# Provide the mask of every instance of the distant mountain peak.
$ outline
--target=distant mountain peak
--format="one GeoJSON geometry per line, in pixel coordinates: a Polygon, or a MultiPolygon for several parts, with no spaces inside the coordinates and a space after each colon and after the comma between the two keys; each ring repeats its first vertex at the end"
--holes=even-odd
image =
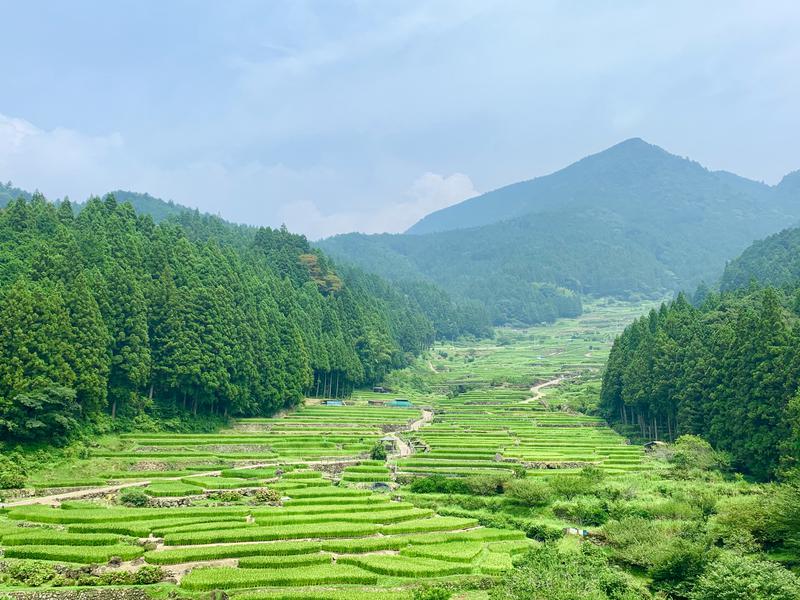
{"type": "Polygon", "coordinates": [[[698,163],[671,153],[638,137],[632,137],[596,153],[585,157],[553,173],[525,181],[505,186],[427,215],[410,228],[406,233],[421,234],[475,227],[562,208],[567,203],[590,204],[595,191],[619,190],[618,198],[629,194],[631,189],[656,186],[656,182],[686,180],[690,186],[695,178],[707,176],[709,172],[698,163]]]}

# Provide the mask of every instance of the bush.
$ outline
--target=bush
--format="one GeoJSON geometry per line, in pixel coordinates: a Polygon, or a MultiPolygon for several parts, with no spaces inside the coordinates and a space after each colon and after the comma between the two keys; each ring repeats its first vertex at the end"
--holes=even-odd
{"type": "Polygon", "coordinates": [[[618,568],[609,564],[601,549],[587,544],[582,545],[580,552],[563,552],[549,544],[530,550],[517,564],[517,568],[507,574],[502,581],[490,594],[491,600],[640,600],[652,597],[647,591],[638,585],[618,568]]]}
{"type": "Polygon", "coordinates": [[[256,490],[253,496],[253,502],[256,503],[268,504],[271,503],[279,503],[281,500],[281,494],[273,489],[265,488],[261,488],[256,490]]]}
{"type": "Polygon", "coordinates": [[[473,494],[484,496],[502,494],[509,482],[508,475],[479,475],[466,478],[465,484],[473,494]]]}
{"type": "Polygon", "coordinates": [[[800,580],[790,572],[779,565],[774,563],[731,553],[726,553],[709,565],[699,580],[690,596],[691,600],[736,600],[744,598],[751,600],[800,600],[800,580]]]}
{"type": "Polygon", "coordinates": [[[456,478],[448,478],[442,475],[434,475],[426,477],[415,478],[409,487],[410,491],[414,493],[427,494],[437,493],[446,494],[471,494],[471,489],[464,480],[456,478]]]}
{"type": "Polygon", "coordinates": [[[527,537],[538,541],[545,542],[557,541],[563,537],[562,529],[546,523],[532,521],[520,524],[521,528],[524,530],[527,537]]]}
{"type": "Polygon", "coordinates": [[[118,503],[128,507],[134,507],[139,508],[146,507],[150,504],[150,499],[143,489],[136,487],[132,487],[120,491],[117,497],[118,503]]]}
{"type": "Polygon", "coordinates": [[[669,460],[673,466],[673,471],[676,476],[683,478],[690,477],[696,472],[704,472],[717,470],[726,471],[730,469],[730,456],[723,452],[715,451],[707,441],[697,436],[691,435],[683,435],[677,439],[672,449],[672,454],[669,460]]]}
{"type": "Polygon", "coordinates": [[[375,460],[385,461],[387,458],[387,453],[384,445],[379,441],[372,449],[370,452],[370,459],[375,460]]]}
{"type": "Polygon", "coordinates": [[[556,502],[553,506],[553,513],[560,518],[582,526],[600,526],[608,520],[608,512],[606,503],[600,499],[589,497],[583,497],[569,502],[556,502]]]}
{"type": "Polygon", "coordinates": [[[208,499],[213,501],[227,503],[234,503],[242,500],[242,493],[235,490],[221,490],[212,492],[207,495],[208,499]]]}
{"type": "Polygon", "coordinates": [[[448,600],[452,595],[451,591],[441,587],[434,587],[432,588],[427,587],[423,588],[415,589],[412,594],[412,600],[448,600]]]}
{"type": "Polygon", "coordinates": [[[649,571],[650,576],[653,582],[653,587],[671,596],[683,598],[687,597],[689,593],[713,556],[706,545],[681,539],[677,539],[664,551],[658,555],[649,571]]]}
{"type": "Polygon", "coordinates": [[[747,552],[755,551],[766,540],[768,519],[771,508],[762,496],[753,496],[725,498],[717,503],[717,513],[709,521],[709,533],[715,541],[731,549],[747,552]]]}
{"type": "Polygon", "coordinates": [[[15,461],[6,455],[0,454],[0,489],[11,489],[24,487],[25,482],[25,473],[19,461],[15,461]]]}
{"type": "Polygon", "coordinates": [[[555,495],[562,498],[571,499],[577,496],[584,495],[589,495],[592,491],[595,485],[594,481],[589,477],[585,477],[581,474],[577,475],[561,474],[557,474],[548,478],[548,484],[555,495]]]}
{"type": "Polygon", "coordinates": [[[552,490],[546,482],[532,479],[520,479],[512,482],[509,486],[507,493],[513,500],[520,504],[533,507],[546,505],[550,503],[552,496],[552,490]]]}

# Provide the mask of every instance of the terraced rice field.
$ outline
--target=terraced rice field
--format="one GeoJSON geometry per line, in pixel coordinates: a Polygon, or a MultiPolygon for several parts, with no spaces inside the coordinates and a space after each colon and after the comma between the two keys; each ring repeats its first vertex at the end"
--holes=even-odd
{"type": "MultiPolygon", "coordinates": [[[[475,519],[436,516],[433,512],[370,491],[333,485],[322,476],[311,476],[315,484],[286,490],[281,506],[196,506],[165,509],[107,507],[85,504],[55,508],[37,505],[12,508],[0,523],[0,531],[6,558],[48,560],[80,564],[103,563],[115,557],[132,566],[136,561],[160,566],[179,581],[179,587],[189,592],[222,589],[264,588],[263,593],[271,594],[270,588],[300,588],[319,585],[391,587],[411,583],[420,578],[467,577],[499,573],[503,566],[510,567],[510,555],[530,545],[521,532],[480,527],[475,519]]],[[[284,481],[303,480],[301,471],[292,471],[284,481]]]]}
{"type": "Polygon", "coordinates": [[[89,501],[65,501],[57,508],[59,497],[47,498],[46,505],[18,505],[0,514],[0,544],[7,560],[40,560],[79,565],[121,562],[115,569],[137,569],[146,564],[163,568],[188,594],[227,589],[243,600],[269,598],[405,598],[419,582],[455,581],[467,584],[481,578],[498,577],[512,568],[512,557],[532,544],[520,530],[483,527],[471,516],[444,516],[397,498],[398,481],[436,474],[454,478],[484,474],[536,477],[575,472],[585,465],[594,465],[612,475],[650,469],[641,448],[628,445],[601,421],[569,409],[596,392],[597,379],[614,333],[631,318],[631,309],[611,307],[578,319],[524,331],[503,331],[496,341],[438,346],[409,371],[397,375],[394,393],[357,392],[344,406],[326,406],[311,401],[298,411],[272,419],[242,419],[216,434],[136,433],[105,439],[87,457],[73,462],[56,472],[40,472],[30,483],[48,493],[116,484],[139,484],[152,506],[128,509],[105,497],[89,501]],[[396,446],[387,461],[369,459],[370,450],[387,439],[396,446]],[[395,396],[412,399],[411,408],[389,407],[386,403],[395,396]],[[424,388],[403,385],[403,376],[426,382],[424,388]],[[401,456],[399,445],[415,450],[410,456],[401,456]]]}

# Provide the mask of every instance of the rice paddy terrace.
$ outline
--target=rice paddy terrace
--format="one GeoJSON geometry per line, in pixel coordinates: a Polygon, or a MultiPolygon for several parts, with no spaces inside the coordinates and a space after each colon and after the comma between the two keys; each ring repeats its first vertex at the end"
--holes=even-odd
{"type": "Polygon", "coordinates": [[[0,518],[0,538],[5,560],[44,561],[68,565],[60,585],[79,585],[86,565],[104,565],[92,573],[140,572],[149,567],[160,567],[172,581],[157,586],[175,586],[184,595],[224,589],[239,598],[404,598],[421,582],[459,582],[473,587],[512,568],[512,557],[535,543],[517,529],[482,526],[476,517],[441,515],[403,495],[403,484],[419,476],[438,475],[455,478],[481,474],[506,474],[516,477],[541,477],[576,472],[591,464],[613,476],[650,469],[640,447],[630,446],[601,421],[573,410],[597,391],[599,373],[615,333],[643,308],[605,303],[581,318],[523,331],[503,331],[495,341],[438,346],[408,371],[396,374],[394,394],[361,392],[341,406],[327,406],[311,399],[301,410],[270,419],[243,419],[216,434],[137,433],[105,438],[85,456],[31,477],[27,493],[9,499],[0,518]],[[143,507],[120,506],[113,496],[126,487],[141,489],[146,496],[143,507]],[[370,459],[370,451],[379,443],[390,450],[387,461],[370,459]],[[408,408],[389,405],[395,395],[412,400],[408,408]]]}

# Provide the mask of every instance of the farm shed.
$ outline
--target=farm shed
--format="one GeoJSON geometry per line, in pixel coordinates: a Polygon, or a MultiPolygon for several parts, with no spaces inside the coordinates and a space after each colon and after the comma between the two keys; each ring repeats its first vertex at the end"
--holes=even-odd
{"type": "Polygon", "coordinates": [[[395,437],[391,436],[384,436],[380,441],[386,451],[392,453],[396,451],[397,447],[397,441],[395,437]]]}
{"type": "Polygon", "coordinates": [[[413,405],[410,400],[401,398],[396,398],[389,402],[388,406],[393,407],[398,407],[402,408],[413,407],[413,405]]]}

